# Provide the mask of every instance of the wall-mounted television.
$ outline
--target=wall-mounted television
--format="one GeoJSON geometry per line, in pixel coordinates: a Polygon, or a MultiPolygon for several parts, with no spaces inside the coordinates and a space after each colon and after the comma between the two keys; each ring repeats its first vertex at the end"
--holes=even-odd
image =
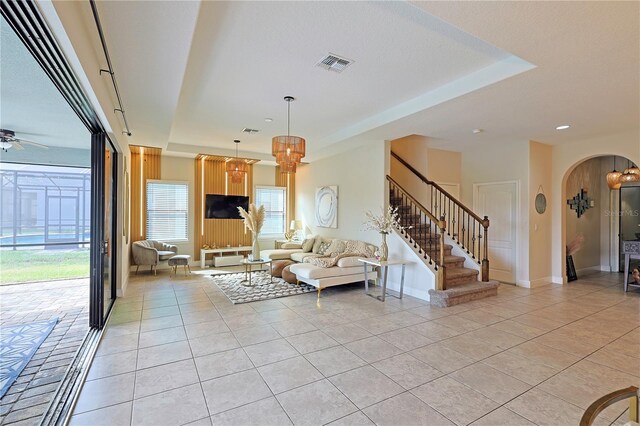
{"type": "Polygon", "coordinates": [[[242,219],[238,210],[238,206],[248,211],[249,197],[245,196],[210,194],[206,194],[205,217],[207,219],[242,219]]]}

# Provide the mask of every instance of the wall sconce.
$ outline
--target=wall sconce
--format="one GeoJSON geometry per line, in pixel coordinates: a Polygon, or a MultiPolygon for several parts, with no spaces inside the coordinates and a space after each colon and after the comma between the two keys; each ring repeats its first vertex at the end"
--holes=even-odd
{"type": "Polygon", "coordinates": [[[577,217],[580,218],[581,216],[586,210],[595,206],[595,201],[587,196],[587,191],[581,189],[579,193],[575,196],[567,201],[567,203],[572,210],[576,210],[577,217]]]}

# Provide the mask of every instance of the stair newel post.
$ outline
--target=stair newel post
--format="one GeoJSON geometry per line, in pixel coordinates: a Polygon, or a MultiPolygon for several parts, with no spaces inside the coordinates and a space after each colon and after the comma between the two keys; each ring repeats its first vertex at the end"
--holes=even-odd
{"type": "Polygon", "coordinates": [[[484,245],[481,272],[481,278],[483,282],[489,281],[489,271],[488,248],[488,229],[490,222],[488,216],[484,216],[482,223],[483,229],[483,236],[484,242],[483,240],[484,245]]]}
{"type": "Polygon", "coordinates": [[[438,225],[440,230],[439,235],[439,249],[438,286],[437,284],[438,290],[445,290],[446,270],[444,259],[445,245],[446,221],[444,216],[440,216],[440,219],[438,225]]]}

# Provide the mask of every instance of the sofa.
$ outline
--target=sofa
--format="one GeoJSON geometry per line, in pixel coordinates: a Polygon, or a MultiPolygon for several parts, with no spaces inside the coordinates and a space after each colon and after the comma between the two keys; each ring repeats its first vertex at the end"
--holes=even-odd
{"type": "Polygon", "coordinates": [[[139,267],[143,265],[150,266],[155,275],[157,272],[157,266],[159,262],[167,260],[176,255],[178,250],[177,246],[164,243],[159,241],[151,240],[141,240],[133,242],[132,247],[133,264],[136,265],[136,274],[137,274],[139,267]]]}
{"type": "MultiPolygon", "coordinates": [[[[361,258],[373,257],[376,247],[370,244],[360,241],[334,239],[317,236],[308,238],[301,243],[286,243],[279,249],[261,251],[261,257],[276,260],[290,259],[296,262],[289,267],[290,271],[295,274],[298,281],[308,284],[317,288],[319,298],[322,289],[333,286],[364,281],[364,264],[357,260],[361,258]]],[[[372,272],[374,267],[367,265],[368,272],[372,272]]]]}

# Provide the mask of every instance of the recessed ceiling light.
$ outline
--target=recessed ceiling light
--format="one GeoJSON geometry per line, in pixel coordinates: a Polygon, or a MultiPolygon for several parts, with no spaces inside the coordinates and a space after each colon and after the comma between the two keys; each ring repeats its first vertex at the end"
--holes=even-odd
{"type": "Polygon", "coordinates": [[[265,118],[264,121],[268,123],[274,122],[273,121],[273,119],[271,118],[265,118]]]}
{"type": "Polygon", "coordinates": [[[477,128],[479,129],[473,129],[473,134],[478,134],[483,132],[485,130],[483,129],[477,128]]]}
{"type": "Polygon", "coordinates": [[[564,130],[570,128],[570,125],[560,125],[556,127],[556,130],[564,130]]]}

